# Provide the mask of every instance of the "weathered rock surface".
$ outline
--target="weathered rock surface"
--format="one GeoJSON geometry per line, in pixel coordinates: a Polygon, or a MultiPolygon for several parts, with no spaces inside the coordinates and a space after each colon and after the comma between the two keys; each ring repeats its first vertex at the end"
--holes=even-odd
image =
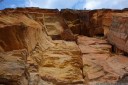
{"type": "MultiPolygon", "coordinates": [[[[83,55],[82,57],[83,63],[83,75],[88,75],[88,77],[90,81],[90,85],[101,84],[115,84],[122,79],[123,79],[123,77],[127,75],[128,72],[126,68],[128,67],[128,59],[127,57],[122,55],[112,54],[110,50],[111,48],[111,47],[106,40],[95,38],[91,38],[83,36],[79,37],[78,38],[78,44],[80,48],[83,55]]],[[[126,80],[121,84],[124,84],[128,81],[126,80]]]]}
{"type": "Polygon", "coordinates": [[[26,66],[27,58],[26,51],[24,50],[20,50],[16,51],[6,52],[0,53],[0,84],[9,85],[28,85],[28,77],[25,75],[29,75],[28,74],[26,66]]]}
{"type": "Polygon", "coordinates": [[[91,10],[78,10],[66,9],[62,9],[61,12],[61,14],[65,20],[65,21],[70,29],[71,29],[74,34],[77,34],[89,36],[104,35],[106,36],[109,31],[110,28],[112,23],[113,15],[113,14],[122,13],[128,13],[128,10],[125,9],[121,10],[107,9],[91,10]]]}
{"type": "Polygon", "coordinates": [[[65,23],[58,13],[60,11],[50,10],[43,10],[39,9],[35,10],[35,8],[27,8],[25,9],[15,9],[17,10],[8,9],[0,14],[0,42],[1,62],[1,66],[5,66],[0,70],[0,84],[11,85],[64,85],[79,85],[79,84],[83,85],[87,83],[88,82],[83,79],[82,67],[82,63],[81,54],[80,50],[75,42],[73,41],[67,42],[69,41],[60,40],[61,39],[70,40],[74,39],[74,37],[73,33],[69,30],[70,32],[64,30],[68,30],[68,28],[64,28],[65,24],[65,23]],[[22,50],[23,49],[27,50],[26,51],[26,55],[22,54],[20,50],[22,50]],[[69,35],[63,36],[66,32],[69,35]],[[66,36],[71,36],[71,38],[70,38],[66,36]]]}
{"type": "MultiPolygon", "coordinates": [[[[33,58],[33,60],[35,60],[38,66],[38,69],[36,71],[40,73],[39,74],[42,80],[50,83],[53,85],[58,85],[63,84],[61,85],[70,84],[83,84],[85,83],[82,74],[82,62],[81,55],[80,51],[78,47],[75,43],[76,42],[72,42],[60,41],[62,40],[58,41],[58,40],[52,43],[56,44],[55,46],[51,47],[46,50],[44,51],[46,52],[40,52],[39,49],[36,49],[33,54],[29,57],[33,58]]],[[[33,61],[33,63],[29,61],[31,65],[36,64],[33,61]]],[[[35,72],[35,70],[31,69],[32,73],[35,72]]],[[[35,66],[37,65],[33,65],[35,66]]]]}
{"type": "Polygon", "coordinates": [[[28,8],[17,8],[15,9],[7,9],[0,11],[0,64],[1,68],[0,71],[0,84],[5,85],[90,85],[94,85],[102,83],[112,84],[121,83],[128,83],[128,75],[127,77],[128,71],[128,58],[120,53],[121,54],[117,54],[110,52],[113,51],[112,47],[107,40],[116,47],[121,50],[127,52],[127,32],[126,34],[127,28],[127,18],[124,14],[124,12],[127,13],[127,9],[123,10],[124,11],[118,10],[103,9],[99,10],[70,10],[64,9],[60,11],[56,9],[50,9],[28,8]],[[114,24],[115,22],[119,23],[119,30],[117,31],[114,24]],[[93,37],[99,35],[107,35],[107,38],[99,37],[93,37]],[[122,14],[116,14],[120,12],[122,14]],[[79,36],[81,35],[87,35],[85,36],[79,36]],[[92,37],[86,37],[88,36],[94,36],[92,37]],[[122,41],[119,39],[123,39],[122,41]]]}
{"type": "Polygon", "coordinates": [[[107,37],[109,41],[109,42],[117,48],[123,51],[128,52],[128,48],[127,50],[128,46],[127,48],[128,44],[128,14],[126,13],[121,13],[123,14],[119,13],[118,14],[114,14],[113,17],[112,24],[110,30],[108,34],[108,37],[107,37]]]}

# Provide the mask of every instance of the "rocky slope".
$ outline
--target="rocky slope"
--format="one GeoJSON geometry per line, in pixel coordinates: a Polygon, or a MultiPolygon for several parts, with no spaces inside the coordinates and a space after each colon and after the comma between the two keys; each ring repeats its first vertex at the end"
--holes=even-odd
{"type": "Polygon", "coordinates": [[[56,9],[50,9],[28,8],[18,8],[16,9],[6,9],[0,11],[0,67],[1,65],[0,74],[0,84],[5,85],[94,85],[102,83],[106,84],[128,83],[128,77],[127,79],[128,69],[128,58],[122,54],[127,54],[127,32],[126,34],[127,28],[127,15],[127,9],[121,10],[112,10],[108,9],[96,10],[74,10],[64,9],[60,11],[56,9]],[[118,48],[119,53],[112,49],[114,48],[118,48]],[[120,26],[115,26],[115,23],[119,23],[120,26]],[[112,51],[117,52],[112,54],[112,51]],[[92,37],[86,37],[90,35],[92,37]],[[118,39],[123,39],[122,41],[118,39]]]}

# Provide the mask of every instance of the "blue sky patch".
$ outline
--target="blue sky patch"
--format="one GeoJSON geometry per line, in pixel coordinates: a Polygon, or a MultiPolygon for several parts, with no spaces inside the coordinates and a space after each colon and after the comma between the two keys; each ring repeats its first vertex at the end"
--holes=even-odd
{"type": "Polygon", "coordinates": [[[105,8],[120,9],[127,8],[128,6],[128,1],[126,0],[0,0],[1,1],[3,2],[0,2],[0,9],[9,8],[24,7],[34,7],[47,8],[51,8],[55,9],[56,8],[60,9],[64,8],[79,9],[85,9],[83,8],[90,9],[98,9],[105,8]]]}

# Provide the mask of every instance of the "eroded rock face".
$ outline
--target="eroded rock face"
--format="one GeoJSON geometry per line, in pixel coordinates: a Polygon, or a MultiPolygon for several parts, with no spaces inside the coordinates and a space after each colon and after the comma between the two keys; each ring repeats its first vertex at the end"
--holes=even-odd
{"type": "MultiPolygon", "coordinates": [[[[66,21],[68,26],[72,31],[74,34],[79,34],[88,36],[92,36],[103,34],[104,30],[103,32],[102,21],[102,19],[104,10],[91,10],[93,11],[87,10],[63,10],[62,9],[61,14],[66,21]]],[[[107,11],[106,9],[105,11],[107,11]]]]}
{"type": "Polygon", "coordinates": [[[121,50],[127,52],[127,35],[126,31],[127,27],[127,19],[123,13],[127,13],[126,8],[124,11],[118,10],[117,11],[108,9],[96,10],[90,11],[92,10],[69,10],[65,9],[60,11],[56,9],[50,9],[28,8],[19,8],[15,9],[7,9],[0,11],[0,67],[1,65],[0,74],[0,84],[5,85],[94,85],[102,83],[106,84],[127,83],[128,65],[127,61],[128,61],[127,57],[121,54],[117,54],[110,52],[112,51],[112,47],[109,42],[117,47],[121,50]],[[115,32],[115,25],[112,25],[116,22],[121,24],[119,24],[119,29],[122,29],[115,32]],[[93,37],[99,35],[107,35],[107,38],[103,37],[93,37]],[[119,32],[115,35],[118,37],[114,40],[115,36],[114,36],[116,32],[119,32]],[[117,13],[121,12],[121,18],[117,13]],[[120,38],[125,40],[120,41],[120,38]],[[94,36],[92,37],[86,37],[88,36],[94,36]],[[107,40],[108,37],[109,43],[107,40]],[[85,35],[87,36],[80,36],[85,35]],[[123,48],[124,46],[125,50],[123,48]]]}
{"type": "Polygon", "coordinates": [[[15,9],[17,10],[8,9],[0,14],[0,45],[1,59],[2,61],[0,62],[2,66],[4,66],[0,71],[1,72],[0,77],[0,84],[11,85],[64,85],[79,85],[79,84],[83,85],[88,83],[83,78],[82,67],[82,63],[81,54],[80,50],[75,42],[71,40],[75,40],[75,36],[73,34],[71,30],[67,31],[69,29],[63,27],[66,26],[64,21],[58,13],[60,11],[50,10],[44,10],[32,8],[27,8],[25,9],[15,9]],[[25,53],[20,51],[20,50],[25,49],[25,53]],[[64,41],[66,40],[70,40],[71,41],[64,41]]]}
{"type": "Polygon", "coordinates": [[[28,78],[27,76],[28,74],[26,66],[27,59],[27,55],[26,50],[20,50],[16,51],[6,52],[0,53],[0,84],[9,85],[28,85],[28,78]]]}
{"type": "Polygon", "coordinates": [[[117,13],[119,14],[114,14],[113,17],[113,19],[111,27],[109,32],[108,37],[109,42],[119,49],[124,51],[127,52],[128,52],[127,47],[128,43],[127,45],[128,34],[127,31],[128,33],[128,26],[127,28],[128,21],[128,17],[127,13],[121,13],[123,14],[119,13],[121,14],[117,13]]]}
{"type": "Polygon", "coordinates": [[[119,84],[118,82],[122,80],[120,79],[124,79],[124,81],[122,81],[122,84],[126,84],[127,80],[127,77],[126,80],[122,77],[125,77],[126,76],[128,71],[124,68],[127,68],[128,66],[128,58],[126,56],[114,54],[110,52],[111,47],[106,40],[95,38],[91,38],[83,36],[82,37],[78,37],[78,44],[80,48],[83,55],[82,57],[83,63],[83,75],[88,75],[89,81],[90,81],[89,83],[90,85],[103,84],[113,84],[113,85],[118,83],[119,84]]]}
{"type": "Polygon", "coordinates": [[[72,31],[74,34],[78,34],[88,36],[98,36],[96,35],[101,36],[107,36],[108,33],[112,23],[113,18],[113,14],[122,13],[128,13],[128,11],[126,9],[120,10],[107,9],[91,10],[77,10],[67,9],[63,9],[62,11],[61,9],[61,14],[66,21],[68,26],[72,31]]]}
{"type": "Polygon", "coordinates": [[[44,83],[43,81],[51,83],[53,85],[57,85],[64,84],[62,85],[69,84],[83,84],[85,83],[82,74],[82,62],[81,55],[80,51],[78,47],[75,43],[76,42],[69,42],[58,40],[56,41],[54,41],[55,46],[48,48],[45,52],[41,52],[41,50],[37,48],[31,55],[29,59],[30,65],[30,73],[32,74],[38,72],[40,73],[38,74],[41,78],[43,80],[42,83],[44,83]],[[36,69],[36,65],[37,67],[38,65],[38,69],[36,69]],[[36,70],[33,70],[33,66],[35,69],[36,70]],[[34,62],[32,61],[35,60],[34,62]],[[30,59],[31,58],[33,59],[30,59]],[[37,63],[34,63],[35,62],[37,63]]]}

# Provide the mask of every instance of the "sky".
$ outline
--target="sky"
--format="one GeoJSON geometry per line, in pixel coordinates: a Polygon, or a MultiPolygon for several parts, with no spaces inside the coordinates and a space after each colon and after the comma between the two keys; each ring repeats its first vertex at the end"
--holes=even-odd
{"type": "Polygon", "coordinates": [[[0,0],[0,10],[7,8],[11,8],[22,7],[35,7],[44,8],[61,9],[65,8],[78,9],[100,9],[104,8],[119,9],[128,8],[128,0],[0,0]]]}

